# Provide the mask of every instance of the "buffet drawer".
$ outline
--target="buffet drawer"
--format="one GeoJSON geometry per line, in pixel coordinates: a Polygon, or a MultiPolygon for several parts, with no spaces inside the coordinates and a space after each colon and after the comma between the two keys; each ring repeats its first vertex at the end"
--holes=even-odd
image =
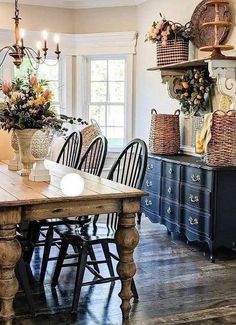
{"type": "Polygon", "coordinates": [[[160,214],[162,219],[167,219],[171,221],[171,222],[178,223],[179,215],[179,209],[178,205],[174,203],[171,201],[167,200],[163,198],[161,200],[161,214],[160,214]]]}
{"type": "Polygon", "coordinates": [[[180,223],[181,227],[183,227],[197,234],[203,235],[209,237],[211,237],[210,223],[211,217],[209,214],[201,213],[195,211],[181,206],[180,211],[180,223]]]}
{"type": "Polygon", "coordinates": [[[163,165],[163,177],[176,180],[180,180],[180,165],[167,162],[164,162],[163,165]]]}
{"type": "Polygon", "coordinates": [[[160,197],[158,195],[149,193],[149,196],[143,197],[142,197],[141,201],[142,211],[143,209],[147,209],[151,211],[152,211],[152,213],[160,215],[159,214],[159,207],[160,197]]]}
{"type": "Polygon", "coordinates": [[[170,200],[177,201],[178,203],[179,199],[179,182],[173,181],[175,180],[170,180],[166,178],[162,178],[162,197],[166,198],[170,200]]]}
{"type": "Polygon", "coordinates": [[[161,175],[161,161],[157,159],[150,157],[148,157],[147,167],[146,170],[148,174],[150,174],[161,175]]]}
{"type": "Polygon", "coordinates": [[[213,183],[213,173],[212,171],[198,168],[194,167],[184,166],[182,167],[181,180],[181,181],[189,184],[195,186],[204,187],[210,190],[212,189],[213,183]]]}
{"type": "Polygon", "coordinates": [[[187,185],[182,183],[181,186],[181,204],[184,205],[188,206],[197,210],[199,209],[205,211],[209,213],[211,212],[211,192],[206,189],[200,189],[193,187],[187,185]]]}
{"type": "Polygon", "coordinates": [[[150,173],[146,173],[143,183],[142,189],[146,192],[153,193],[160,195],[160,177],[158,177],[155,175],[150,173]]]}

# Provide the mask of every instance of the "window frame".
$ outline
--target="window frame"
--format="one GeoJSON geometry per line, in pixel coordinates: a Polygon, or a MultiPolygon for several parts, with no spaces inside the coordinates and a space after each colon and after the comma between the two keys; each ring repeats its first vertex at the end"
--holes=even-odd
{"type": "MultiPolygon", "coordinates": [[[[84,57],[85,72],[86,76],[84,79],[86,87],[85,86],[84,93],[85,98],[84,103],[85,103],[83,112],[83,116],[88,120],[89,116],[89,105],[91,96],[90,91],[91,87],[91,82],[90,78],[91,74],[91,63],[90,65],[91,60],[108,60],[121,59],[125,61],[125,77],[124,84],[125,82],[124,97],[124,145],[131,140],[132,136],[132,124],[133,126],[132,119],[132,81],[133,77],[132,73],[133,65],[133,56],[126,54],[99,54],[97,55],[88,55],[84,57]]],[[[108,149],[109,152],[118,152],[123,148],[117,148],[109,146],[108,149]]],[[[106,80],[107,85],[109,80],[106,80]]]]}

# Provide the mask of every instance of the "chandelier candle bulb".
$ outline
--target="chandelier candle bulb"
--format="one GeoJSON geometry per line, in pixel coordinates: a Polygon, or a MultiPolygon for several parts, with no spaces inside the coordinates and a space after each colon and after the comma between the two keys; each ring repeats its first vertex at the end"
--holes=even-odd
{"type": "Polygon", "coordinates": [[[45,29],[42,33],[42,36],[45,41],[46,41],[48,37],[48,33],[45,29]]]}
{"type": "Polygon", "coordinates": [[[20,47],[22,47],[23,49],[24,45],[24,40],[25,32],[23,28],[21,28],[20,31],[20,37],[21,41],[19,42],[21,42],[20,47]]]}
{"type": "Polygon", "coordinates": [[[44,51],[44,56],[46,59],[48,49],[47,44],[47,42],[48,34],[46,30],[45,29],[42,33],[42,34],[44,41],[44,46],[42,50],[44,51]]]}
{"type": "Polygon", "coordinates": [[[59,36],[60,35],[56,34],[54,36],[54,43],[55,41],[57,48],[56,46],[56,51],[60,50],[59,49],[59,36]]]}

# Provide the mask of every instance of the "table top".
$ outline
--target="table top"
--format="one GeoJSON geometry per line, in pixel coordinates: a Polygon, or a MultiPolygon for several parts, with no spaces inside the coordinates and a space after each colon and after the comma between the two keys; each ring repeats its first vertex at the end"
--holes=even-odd
{"type": "Polygon", "coordinates": [[[137,198],[146,194],[142,191],[99,177],[80,171],[61,165],[51,161],[46,161],[46,167],[50,170],[51,180],[50,182],[34,182],[29,180],[27,176],[22,177],[15,172],[8,170],[8,164],[4,161],[0,161],[0,207],[15,206],[24,206],[49,202],[66,202],[91,200],[108,199],[137,198]],[[62,177],[69,173],[77,173],[83,178],[85,186],[84,187],[84,191],[78,196],[68,197],[61,191],[60,184],[62,177]]]}

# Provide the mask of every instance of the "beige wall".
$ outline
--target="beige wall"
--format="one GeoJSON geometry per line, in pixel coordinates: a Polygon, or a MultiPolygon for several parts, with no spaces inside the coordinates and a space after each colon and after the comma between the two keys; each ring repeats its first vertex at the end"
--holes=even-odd
{"type": "MultiPolygon", "coordinates": [[[[21,23],[21,27],[25,28],[26,30],[30,30],[34,31],[45,29],[52,32],[70,33],[74,33],[74,27],[73,14],[74,16],[73,10],[67,9],[54,8],[37,6],[20,5],[20,15],[22,19],[21,23]]],[[[14,12],[14,7],[12,4],[0,3],[0,28],[12,28],[14,23],[12,19],[14,12]]]]}
{"type": "Polygon", "coordinates": [[[138,29],[139,39],[138,39],[136,60],[135,64],[136,70],[134,102],[135,110],[134,115],[135,131],[135,135],[146,140],[148,139],[150,123],[150,112],[151,108],[156,108],[160,112],[172,113],[179,105],[177,101],[172,99],[168,96],[166,85],[163,84],[160,76],[160,71],[147,71],[147,68],[154,67],[156,66],[156,49],[155,44],[148,42],[144,43],[145,36],[151,25],[154,20],[160,20],[159,12],[165,15],[167,19],[185,24],[190,20],[193,10],[200,1],[198,0],[183,0],[179,1],[173,0],[159,0],[157,5],[157,0],[150,0],[138,6],[137,17],[138,29]],[[141,126],[139,121],[145,121],[141,126]],[[177,7],[181,4],[181,10],[177,7]]]}
{"type": "Polygon", "coordinates": [[[0,130],[0,160],[4,159],[8,159],[12,157],[12,150],[10,144],[10,133],[9,135],[6,131],[0,130]]]}
{"type": "MultiPolygon", "coordinates": [[[[20,5],[20,15],[22,18],[21,26],[28,30],[33,30],[35,31],[45,29],[52,32],[71,33],[88,33],[107,32],[132,31],[137,29],[137,21],[136,19],[137,7],[118,7],[108,8],[86,9],[77,10],[58,8],[45,7],[40,6],[20,5]]],[[[13,22],[12,18],[14,13],[14,8],[13,4],[3,3],[0,2],[0,28],[13,28],[13,22]]]]}
{"type": "Polygon", "coordinates": [[[76,10],[74,15],[75,27],[74,26],[75,33],[89,33],[112,32],[135,31],[137,28],[137,7],[130,6],[132,7],[120,7],[106,8],[88,9],[76,10]]]}

